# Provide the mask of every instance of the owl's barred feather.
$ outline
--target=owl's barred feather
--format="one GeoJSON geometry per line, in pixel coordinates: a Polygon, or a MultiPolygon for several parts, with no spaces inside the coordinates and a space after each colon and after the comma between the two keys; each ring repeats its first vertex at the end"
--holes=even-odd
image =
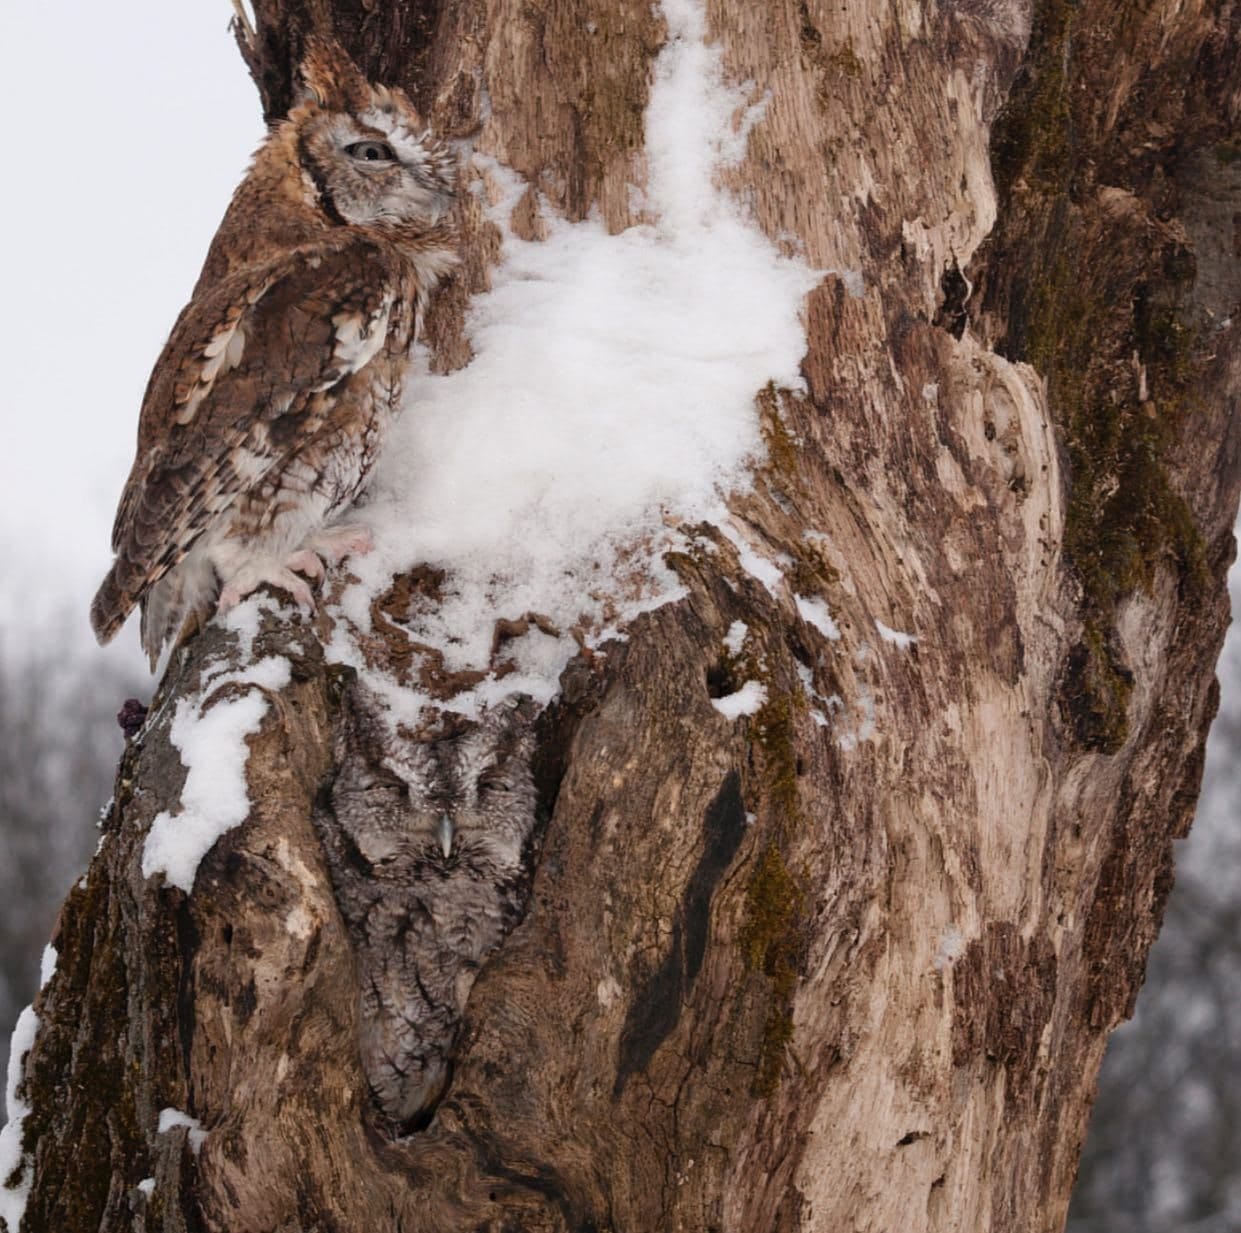
{"type": "Polygon", "coordinates": [[[359,1044],[363,1069],[383,1123],[399,1135],[426,1123],[447,1085],[470,991],[483,966],[526,912],[539,837],[535,789],[530,768],[537,705],[517,696],[487,712],[476,726],[450,736],[426,741],[395,741],[387,730],[382,703],[356,682],[344,690],[334,752],[334,777],[317,801],[314,814],[339,905],[354,944],[361,979],[359,1044]]]}
{"type": "Polygon", "coordinates": [[[418,323],[435,282],[455,263],[452,229],[440,219],[451,199],[452,165],[445,148],[426,137],[414,108],[400,92],[370,85],[338,50],[316,43],[303,70],[310,96],[263,142],[222,223],[194,292],[153,370],[140,415],[137,455],[118,508],[112,540],[116,558],[92,605],[91,621],[101,643],[111,639],[136,604],[143,609],[142,641],[154,667],[163,645],[188,623],[207,618],[219,589],[224,604],[269,581],[304,600],[311,539],[357,499],[399,405],[401,382],[418,323]]]}

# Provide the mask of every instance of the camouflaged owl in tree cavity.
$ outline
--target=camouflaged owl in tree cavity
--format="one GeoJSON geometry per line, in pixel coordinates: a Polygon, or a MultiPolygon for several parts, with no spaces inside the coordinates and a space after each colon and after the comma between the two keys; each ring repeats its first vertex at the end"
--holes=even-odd
{"type": "Polygon", "coordinates": [[[443,219],[452,202],[453,164],[446,147],[431,137],[403,92],[369,84],[336,45],[312,40],[302,67],[303,95],[288,117],[271,129],[225,214],[190,302],[183,310],[150,378],[141,410],[136,458],[120,501],[112,537],[115,560],[92,605],[91,620],[100,642],[111,640],[135,605],[142,608],[142,641],[154,667],[165,641],[208,615],[214,602],[225,610],[265,583],[280,586],[306,608],[314,605],[306,578],[317,579],[327,563],[371,548],[370,531],[361,523],[340,521],[364,486],[399,403],[408,354],[432,289],[455,261],[453,232],[443,219]]]}
{"type": "Polygon", "coordinates": [[[537,845],[536,793],[530,769],[537,705],[515,696],[486,712],[475,726],[439,740],[413,741],[394,738],[373,697],[356,683],[346,691],[334,754],[335,778],[319,795],[315,818],[331,872],[336,898],[354,944],[360,978],[360,1051],[364,1072],[385,1122],[398,1135],[424,1126],[451,1078],[451,1060],[468,997],[480,968],[526,912],[537,845]]]}

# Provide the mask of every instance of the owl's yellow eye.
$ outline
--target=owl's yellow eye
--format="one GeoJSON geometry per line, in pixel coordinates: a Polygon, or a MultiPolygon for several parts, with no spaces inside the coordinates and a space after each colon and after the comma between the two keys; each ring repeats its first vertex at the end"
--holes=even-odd
{"type": "Polygon", "coordinates": [[[345,152],[354,158],[362,161],[381,162],[391,162],[397,160],[391,146],[379,141],[369,140],[354,143],[345,147],[345,152]]]}

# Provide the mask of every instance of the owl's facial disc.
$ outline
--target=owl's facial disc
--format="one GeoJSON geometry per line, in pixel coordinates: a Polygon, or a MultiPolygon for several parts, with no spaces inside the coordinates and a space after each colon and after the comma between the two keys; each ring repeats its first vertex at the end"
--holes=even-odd
{"type": "Polygon", "coordinates": [[[453,197],[451,181],[452,162],[447,150],[424,133],[416,135],[412,128],[417,119],[392,103],[370,108],[360,116],[326,113],[305,147],[310,169],[326,208],[346,222],[361,225],[416,222],[434,223],[449,207],[453,197]]]}

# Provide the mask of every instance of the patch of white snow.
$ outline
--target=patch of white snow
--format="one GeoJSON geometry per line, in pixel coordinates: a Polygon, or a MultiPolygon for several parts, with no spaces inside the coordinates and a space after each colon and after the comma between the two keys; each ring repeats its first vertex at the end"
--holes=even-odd
{"type": "Polygon", "coordinates": [[[835,641],[841,639],[840,631],[832,617],[826,604],[821,598],[796,595],[795,600],[797,610],[802,619],[812,626],[830,640],[835,641]]]}
{"type": "Polygon", "coordinates": [[[738,620],[731,623],[724,640],[724,645],[731,656],[737,656],[741,653],[748,630],[748,626],[745,622],[738,620]]]}
{"type": "Polygon", "coordinates": [[[880,636],[884,641],[892,644],[903,650],[908,649],[917,642],[917,637],[913,635],[892,629],[877,619],[874,623],[880,636]]]}
{"type": "Polygon", "coordinates": [[[722,521],[718,524],[718,529],[735,547],[741,567],[764,586],[772,596],[778,598],[783,581],[783,574],[776,564],[757,553],[730,522],[722,521]]]}
{"type": "Polygon", "coordinates": [[[258,635],[263,614],[270,613],[291,616],[295,609],[282,603],[268,593],[260,591],[248,597],[225,614],[222,619],[224,627],[235,634],[238,638],[236,657],[242,662],[248,661],[251,657],[254,642],[258,635]]]}
{"type": "Polygon", "coordinates": [[[290,682],[290,662],[282,657],[267,657],[243,669],[221,673],[210,679],[210,691],[178,700],[169,736],[187,770],[179,813],[163,811],[154,819],[144,845],[142,869],[146,878],[162,871],[168,882],[190,894],[200,861],[223,834],[243,822],[251,810],[245,773],[248,756],[247,738],[258,731],[269,706],[262,690],[279,690],[290,682]],[[253,686],[236,697],[221,697],[220,690],[227,685],[253,686]]]}
{"type": "Polygon", "coordinates": [[[18,1088],[24,1077],[26,1057],[34,1042],[39,1022],[32,1008],[28,1007],[21,1012],[11,1037],[6,1089],[6,1124],[0,1131],[0,1217],[11,1231],[17,1231],[23,1217],[31,1185],[30,1163],[22,1158],[22,1124],[31,1109],[18,1095],[18,1088]],[[17,1181],[9,1184],[15,1174],[17,1181]]]}
{"type": "Polygon", "coordinates": [[[844,707],[839,695],[824,696],[816,687],[812,669],[799,661],[795,661],[796,670],[808,700],[812,703],[820,702],[821,706],[811,705],[809,709],[812,720],[818,727],[828,727],[831,723],[831,715],[844,707]]]}
{"type": "MultiPolygon", "coordinates": [[[[557,693],[559,674],[576,651],[575,628],[590,642],[643,609],[684,593],[661,561],[683,523],[724,520],[726,494],[750,484],[750,468],[763,450],[754,396],[769,381],[801,389],[799,364],[806,348],[801,305],[820,277],[803,260],[785,257],[714,180],[771,101],[769,91],[754,104],[725,82],[721,50],[708,44],[702,0],[662,0],[669,38],[656,60],[645,124],[649,179],[643,201],[654,222],[611,235],[597,218],[570,224],[545,208],[546,239],[525,242],[508,229],[512,207],[528,187],[516,174],[480,154],[472,157],[485,207],[503,234],[503,257],[488,292],[473,299],[466,322],[473,360],[459,372],[434,376],[422,363],[369,493],[364,515],[375,534],[376,550],[349,563],[359,582],[343,594],[340,608],[361,634],[369,631],[371,601],[397,575],[422,562],[444,571],[443,600],[409,614],[409,639],[440,651],[447,671],[489,670],[495,622],[537,612],[560,636],[533,632],[507,647],[516,669],[448,702],[466,715],[519,690],[545,702],[557,693]]],[[[413,719],[430,700],[408,688],[367,677],[398,717],[413,719]]],[[[354,634],[338,622],[328,656],[365,669],[354,634]]],[[[751,552],[745,566],[775,587],[781,572],[751,552]]]]}
{"type": "Polygon", "coordinates": [[[731,694],[711,701],[712,706],[727,719],[732,721],[742,716],[754,715],[767,700],[767,688],[758,681],[749,680],[739,690],[731,694]]]}
{"type": "Polygon", "coordinates": [[[179,1126],[187,1127],[189,1145],[196,1156],[199,1152],[207,1134],[197,1119],[175,1108],[167,1107],[160,1112],[156,1131],[161,1134],[179,1126]]]}

